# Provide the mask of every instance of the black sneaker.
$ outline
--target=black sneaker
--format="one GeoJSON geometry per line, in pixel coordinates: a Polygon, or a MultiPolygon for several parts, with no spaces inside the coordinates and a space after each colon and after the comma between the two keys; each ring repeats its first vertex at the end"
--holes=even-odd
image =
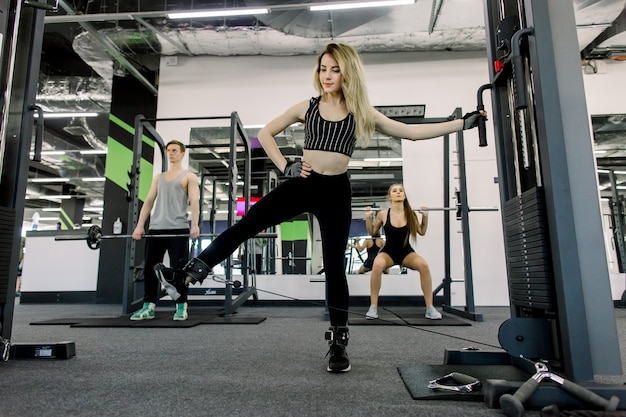
{"type": "Polygon", "coordinates": [[[167,267],[161,263],[154,266],[154,270],[157,277],[167,293],[175,301],[179,299],[181,295],[176,288],[172,283],[174,280],[174,274],[173,270],[167,267]]]}
{"type": "Polygon", "coordinates": [[[327,355],[330,355],[329,363],[327,369],[328,372],[333,372],[337,373],[342,372],[348,372],[351,370],[351,366],[349,360],[346,350],[346,347],[339,344],[332,344],[327,355]]]}

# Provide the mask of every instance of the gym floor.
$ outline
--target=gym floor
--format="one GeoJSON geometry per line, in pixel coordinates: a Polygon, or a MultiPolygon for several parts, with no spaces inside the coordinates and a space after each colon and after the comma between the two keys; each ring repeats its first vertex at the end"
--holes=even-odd
{"type": "MultiPolygon", "coordinates": [[[[328,326],[321,307],[240,307],[237,315],[268,318],[258,325],[200,325],[190,328],[73,328],[67,325],[29,325],[42,320],[78,317],[112,317],[121,315],[121,305],[70,305],[16,304],[12,343],[53,343],[72,340],[76,345],[76,357],[66,360],[39,359],[11,360],[0,364],[0,415],[5,416],[317,416],[502,416],[502,410],[488,408],[483,402],[412,400],[397,370],[398,367],[434,364],[443,364],[444,349],[457,350],[472,346],[485,350],[494,350],[491,346],[498,346],[497,334],[500,324],[510,316],[507,307],[477,308],[483,316],[484,322],[471,322],[471,326],[433,326],[414,328],[399,326],[352,326],[348,351],[352,362],[352,371],[345,374],[331,374],[325,371],[327,346],[324,333],[328,326]]],[[[626,309],[615,309],[623,363],[626,357],[626,309]]],[[[622,383],[622,375],[598,382],[622,383]]],[[[539,416],[539,411],[528,410],[523,416],[539,416]]],[[[158,307],[157,312],[172,309],[168,307],[158,307]]]]}

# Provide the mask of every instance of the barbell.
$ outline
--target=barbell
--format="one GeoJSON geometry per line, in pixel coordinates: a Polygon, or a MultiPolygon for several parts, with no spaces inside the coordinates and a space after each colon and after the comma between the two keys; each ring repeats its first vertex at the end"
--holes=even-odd
{"type": "MultiPolygon", "coordinates": [[[[86,235],[63,235],[55,236],[55,241],[66,241],[85,240],[89,248],[93,250],[99,249],[102,239],[128,239],[132,238],[132,235],[123,235],[119,234],[108,235],[104,235],[100,226],[96,225],[91,225],[87,231],[86,235]]],[[[182,234],[162,234],[154,235],[149,234],[142,236],[142,239],[149,238],[168,238],[189,237],[188,235],[182,234]]],[[[262,238],[276,238],[277,234],[267,233],[262,233],[255,236],[262,238]]],[[[214,237],[219,235],[211,232],[211,234],[200,234],[198,238],[209,237],[214,237]]]]}
{"type": "MultiPolygon", "coordinates": [[[[461,209],[460,205],[453,207],[426,207],[424,211],[456,211],[461,209]]],[[[467,210],[472,211],[498,211],[498,207],[471,207],[467,210]]],[[[368,210],[366,207],[353,207],[352,210],[355,211],[364,211],[368,210]]],[[[377,207],[371,207],[369,210],[372,211],[378,211],[383,208],[377,207]]],[[[413,211],[418,211],[422,210],[421,208],[417,208],[413,211]]]]}

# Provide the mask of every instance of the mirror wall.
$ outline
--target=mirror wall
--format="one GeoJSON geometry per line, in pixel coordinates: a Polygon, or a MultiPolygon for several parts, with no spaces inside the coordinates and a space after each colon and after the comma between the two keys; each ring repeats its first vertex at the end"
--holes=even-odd
{"type": "MultiPolygon", "coordinates": [[[[367,148],[357,147],[350,162],[348,174],[352,183],[353,221],[351,229],[351,242],[360,237],[366,237],[363,212],[365,206],[386,207],[386,193],[391,184],[402,181],[402,155],[400,139],[376,133],[367,148]]],[[[230,144],[229,127],[200,127],[191,129],[188,154],[190,169],[203,178],[202,205],[203,233],[220,233],[226,226],[228,207],[228,165],[230,144]]],[[[316,274],[323,270],[321,258],[321,242],[316,220],[312,217],[300,219],[308,221],[309,229],[305,249],[298,248],[298,243],[287,244],[266,239],[256,248],[263,253],[262,265],[256,269],[263,273],[316,274]]],[[[245,128],[251,144],[251,196],[262,196],[274,187],[280,179],[280,174],[266,155],[256,138],[259,128],[245,128]]],[[[276,137],[281,152],[288,157],[301,157],[304,143],[304,127],[299,124],[290,127],[276,137]]],[[[366,254],[362,250],[360,255],[355,249],[346,248],[347,273],[358,270],[366,254]]],[[[240,145],[237,149],[238,173],[243,174],[244,148],[240,145]]],[[[237,195],[240,199],[243,194],[243,183],[241,178],[237,185],[237,195]]],[[[208,238],[201,246],[208,245],[208,238]]]]}
{"type": "Polygon", "coordinates": [[[626,114],[608,114],[604,115],[592,115],[591,119],[593,128],[594,148],[597,164],[598,179],[603,215],[603,221],[607,243],[607,253],[609,260],[609,268],[611,273],[621,273],[626,272],[626,246],[625,242],[626,222],[625,197],[626,193],[626,114]]]}

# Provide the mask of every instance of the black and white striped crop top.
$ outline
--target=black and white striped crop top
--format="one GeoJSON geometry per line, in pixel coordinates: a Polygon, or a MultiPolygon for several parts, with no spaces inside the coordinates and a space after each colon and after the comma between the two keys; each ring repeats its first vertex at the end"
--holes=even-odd
{"type": "Polygon", "coordinates": [[[304,149],[328,151],[341,153],[351,157],[356,143],[355,132],[355,122],[352,113],[339,122],[329,121],[322,118],[319,111],[319,105],[320,97],[314,97],[310,99],[310,104],[305,116],[305,136],[304,149]]]}

